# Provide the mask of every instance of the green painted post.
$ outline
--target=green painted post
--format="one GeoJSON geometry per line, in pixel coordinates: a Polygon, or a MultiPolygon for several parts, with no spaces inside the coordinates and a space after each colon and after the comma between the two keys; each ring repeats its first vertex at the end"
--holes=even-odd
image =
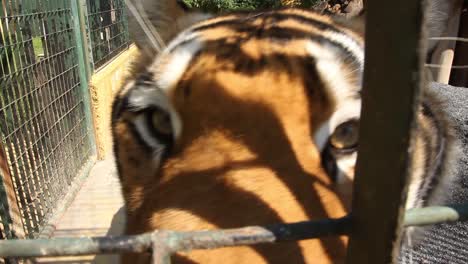
{"type": "Polygon", "coordinates": [[[86,63],[86,58],[83,44],[85,40],[82,25],[83,18],[81,10],[81,6],[79,4],[79,0],[71,0],[71,7],[73,19],[75,36],[76,46],[76,50],[78,58],[80,85],[82,92],[84,107],[84,109],[89,136],[92,154],[96,154],[96,148],[94,131],[93,127],[90,100],[90,95],[88,87],[89,80],[90,74],[89,64],[86,63]]]}
{"type": "Polygon", "coordinates": [[[90,47],[90,40],[91,42],[90,36],[87,36],[86,31],[87,33],[87,28],[89,28],[89,22],[87,18],[88,13],[87,4],[87,0],[77,0],[79,1],[80,23],[80,28],[82,33],[83,41],[82,39],[86,69],[87,69],[88,79],[90,79],[95,69],[94,66],[94,62],[92,50],[90,47]]]}

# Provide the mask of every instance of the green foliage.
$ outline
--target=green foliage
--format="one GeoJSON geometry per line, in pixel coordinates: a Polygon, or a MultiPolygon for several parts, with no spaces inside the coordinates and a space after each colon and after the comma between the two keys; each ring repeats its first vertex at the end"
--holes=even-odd
{"type": "MultiPolygon", "coordinates": [[[[196,8],[211,12],[222,11],[250,10],[263,9],[281,7],[282,5],[281,0],[183,0],[190,8],[196,8]]],[[[300,6],[305,7],[311,7],[315,4],[321,0],[304,0],[302,1],[298,1],[300,6]]]]}
{"type": "Polygon", "coordinates": [[[41,54],[43,57],[44,53],[44,50],[41,38],[39,37],[33,37],[32,42],[33,40],[33,46],[36,57],[39,57],[41,54]]]}
{"type": "Polygon", "coordinates": [[[320,2],[323,0],[300,0],[302,1],[298,1],[300,2],[300,6],[306,8],[311,8],[315,6],[320,2]]]}
{"type": "Polygon", "coordinates": [[[194,8],[198,8],[206,11],[210,11],[214,12],[219,11],[242,10],[251,10],[279,6],[281,2],[274,0],[268,0],[264,1],[256,0],[185,0],[185,2],[189,7],[194,8]]]}

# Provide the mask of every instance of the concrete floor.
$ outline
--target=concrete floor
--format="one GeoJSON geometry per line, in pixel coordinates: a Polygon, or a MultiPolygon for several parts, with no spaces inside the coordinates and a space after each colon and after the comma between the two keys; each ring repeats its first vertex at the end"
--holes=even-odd
{"type": "MultiPolygon", "coordinates": [[[[53,237],[79,237],[96,236],[117,235],[122,234],[124,223],[123,199],[113,159],[110,158],[103,161],[98,161],[92,169],[89,176],[84,183],[73,202],[62,217],[59,222],[56,229],[53,234],[53,237]]],[[[74,263],[118,263],[118,256],[99,255],[101,256],[82,256],[76,257],[44,258],[36,259],[36,263],[65,263],[69,264],[74,263]]]]}

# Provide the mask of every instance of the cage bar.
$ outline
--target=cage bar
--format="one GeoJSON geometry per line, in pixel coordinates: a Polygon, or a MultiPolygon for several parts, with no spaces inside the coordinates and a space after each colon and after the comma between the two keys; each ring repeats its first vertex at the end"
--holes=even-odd
{"type": "Polygon", "coordinates": [[[353,215],[353,227],[348,248],[347,263],[395,263],[396,257],[405,201],[406,182],[411,168],[411,132],[415,124],[415,111],[419,101],[420,87],[424,84],[422,74],[424,55],[420,54],[422,41],[423,1],[417,0],[403,0],[387,1],[367,0],[365,63],[360,130],[360,142],[358,152],[352,209],[353,215]]]}
{"type": "MultiPolygon", "coordinates": [[[[256,226],[232,229],[205,231],[181,232],[158,230],[152,233],[130,236],[71,238],[61,238],[26,240],[12,240],[0,241],[0,257],[32,257],[55,256],[71,256],[95,254],[122,253],[126,252],[143,253],[153,251],[153,260],[157,259],[156,263],[167,263],[167,257],[176,252],[200,249],[208,249],[231,246],[248,245],[262,243],[270,243],[322,237],[324,236],[350,234],[351,220],[350,216],[336,219],[328,219],[288,224],[279,224],[267,227],[256,226]]],[[[403,226],[418,226],[464,220],[468,220],[468,204],[410,209],[405,214],[403,226]]]]}
{"type": "Polygon", "coordinates": [[[334,219],[328,219],[287,224],[279,224],[265,227],[255,226],[232,229],[205,231],[179,232],[162,230],[135,236],[76,238],[64,238],[0,241],[0,257],[31,257],[77,255],[132,252],[139,253],[149,252],[153,249],[159,250],[156,255],[164,258],[178,251],[186,251],[198,249],[208,249],[233,246],[290,241],[336,235],[341,235],[349,233],[350,221],[348,217],[334,219]]]}

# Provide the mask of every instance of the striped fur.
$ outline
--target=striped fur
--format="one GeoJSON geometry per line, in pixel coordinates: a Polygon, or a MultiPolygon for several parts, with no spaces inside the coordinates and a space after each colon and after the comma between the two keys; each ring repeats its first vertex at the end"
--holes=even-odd
{"type": "MultiPolygon", "coordinates": [[[[360,91],[364,58],[362,33],[342,20],[299,9],[285,9],[273,11],[228,14],[201,21],[181,31],[156,58],[145,56],[135,66],[134,75],[116,97],[113,108],[112,128],[116,158],[127,210],[127,234],[135,234],[157,229],[194,230],[259,225],[343,216],[349,206],[357,144],[341,150],[334,147],[331,138],[342,124],[359,119],[361,98],[360,91]]],[[[440,196],[448,181],[448,162],[452,140],[444,114],[434,109],[432,97],[426,96],[419,115],[414,172],[407,208],[442,202],[440,196]]],[[[175,263],[341,263],[345,255],[346,237],[333,237],[281,244],[219,249],[208,252],[200,251],[178,254],[175,263]]],[[[149,263],[149,255],[124,255],[123,263],[149,263]]],[[[181,9],[176,15],[191,17],[181,9]]]]}

